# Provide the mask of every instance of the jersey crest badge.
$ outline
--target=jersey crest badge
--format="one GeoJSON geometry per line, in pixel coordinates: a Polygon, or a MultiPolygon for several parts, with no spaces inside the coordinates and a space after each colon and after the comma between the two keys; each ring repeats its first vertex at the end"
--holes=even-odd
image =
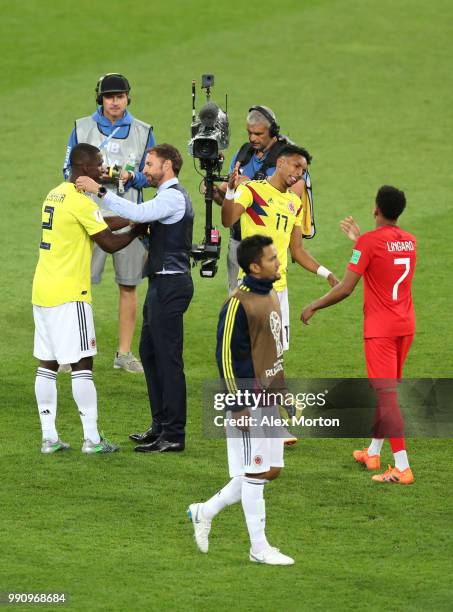
{"type": "Polygon", "coordinates": [[[279,314],[275,311],[272,311],[270,315],[270,328],[276,344],[277,357],[281,357],[283,353],[283,347],[281,334],[282,330],[281,321],[279,314]]]}
{"type": "Polygon", "coordinates": [[[350,261],[350,263],[354,264],[358,264],[359,261],[361,256],[361,251],[354,249],[353,248],[352,255],[350,261]]]}
{"type": "Polygon", "coordinates": [[[97,222],[102,223],[104,220],[102,213],[100,209],[96,209],[94,212],[94,216],[97,222]]]}
{"type": "Polygon", "coordinates": [[[295,207],[292,201],[291,200],[288,204],[288,210],[293,214],[297,213],[296,212],[295,207]]]}

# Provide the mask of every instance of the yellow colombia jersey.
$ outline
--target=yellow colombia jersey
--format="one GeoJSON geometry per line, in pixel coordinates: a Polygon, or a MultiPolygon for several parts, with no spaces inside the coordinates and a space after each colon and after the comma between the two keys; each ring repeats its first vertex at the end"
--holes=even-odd
{"type": "Polygon", "coordinates": [[[41,306],[50,307],[73,301],[83,301],[91,303],[91,286],[90,269],[93,246],[90,236],[108,228],[98,207],[91,199],[77,191],[73,183],[65,182],[49,192],[42,206],[42,226],[43,230],[39,258],[33,281],[32,303],[41,306]]]}
{"type": "MultiPolygon", "coordinates": [[[[295,226],[301,226],[303,217],[303,211],[300,198],[291,192],[281,192],[274,187],[266,180],[252,181],[240,185],[235,192],[234,201],[241,204],[245,208],[245,212],[240,216],[241,230],[241,237],[245,238],[255,234],[267,235],[271,237],[277,250],[280,263],[281,278],[274,283],[275,291],[282,291],[287,285],[286,277],[287,271],[287,252],[292,231],[295,226]]],[[[241,269],[240,278],[244,275],[241,269]]]]}

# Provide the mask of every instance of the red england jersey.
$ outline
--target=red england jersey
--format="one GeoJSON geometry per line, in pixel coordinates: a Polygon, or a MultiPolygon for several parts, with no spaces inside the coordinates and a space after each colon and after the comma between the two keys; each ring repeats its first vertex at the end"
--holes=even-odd
{"type": "Polygon", "coordinates": [[[416,240],[414,236],[396,226],[381,226],[375,230],[366,233],[359,237],[354,247],[348,269],[362,275],[364,280],[364,338],[412,335],[415,331],[415,318],[411,290],[416,261],[416,240]]]}

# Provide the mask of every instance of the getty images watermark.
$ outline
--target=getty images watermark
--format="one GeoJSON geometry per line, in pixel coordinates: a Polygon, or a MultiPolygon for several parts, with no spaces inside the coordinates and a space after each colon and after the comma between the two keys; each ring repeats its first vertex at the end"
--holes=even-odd
{"type": "Polygon", "coordinates": [[[340,419],[321,416],[315,417],[307,417],[302,412],[307,408],[315,408],[320,409],[326,407],[328,390],[316,393],[304,392],[292,393],[288,391],[273,391],[238,389],[233,392],[216,392],[213,399],[214,410],[224,413],[215,415],[213,419],[214,426],[221,427],[231,426],[240,428],[267,427],[340,427],[340,419]]]}
{"type": "Polygon", "coordinates": [[[386,417],[395,411],[386,400],[386,393],[379,392],[390,387],[396,391],[406,437],[453,438],[453,379],[435,379],[431,378],[395,380],[373,379],[341,379],[285,379],[285,387],[266,391],[257,388],[257,382],[252,379],[236,379],[234,383],[218,379],[203,382],[203,432],[205,437],[214,439],[232,435],[246,427],[253,429],[258,436],[284,436],[280,429],[286,429],[298,437],[323,438],[368,438],[385,416],[388,437],[398,437],[393,429],[393,420],[386,417]]]}

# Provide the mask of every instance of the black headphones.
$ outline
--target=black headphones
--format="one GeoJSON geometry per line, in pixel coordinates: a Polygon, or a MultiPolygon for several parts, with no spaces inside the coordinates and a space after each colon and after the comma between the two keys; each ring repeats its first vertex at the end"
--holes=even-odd
{"type": "Polygon", "coordinates": [[[269,135],[272,137],[279,137],[280,128],[273,116],[264,108],[261,106],[257,105],[251,107],[248,112],[257,111],[263,115],[270,123],[269,130],[269,135]]]}
{"type": "Polygon", "coordinates": [[[132,100],[129,95],[130,89],[130,85],[126,77],[118,73],[108,73],[102,76],[101,76],[97,83],[95,90],[95,100],[98,105],[103,105],[103,95],[107,93],[118,93],[118,89],[107,91],[102,91],[102,83],[106,77],[115,76],[123,80],[124,84],[124,88],[123,92],[127,93],[128,99],[128,106],[132,100]]]}

